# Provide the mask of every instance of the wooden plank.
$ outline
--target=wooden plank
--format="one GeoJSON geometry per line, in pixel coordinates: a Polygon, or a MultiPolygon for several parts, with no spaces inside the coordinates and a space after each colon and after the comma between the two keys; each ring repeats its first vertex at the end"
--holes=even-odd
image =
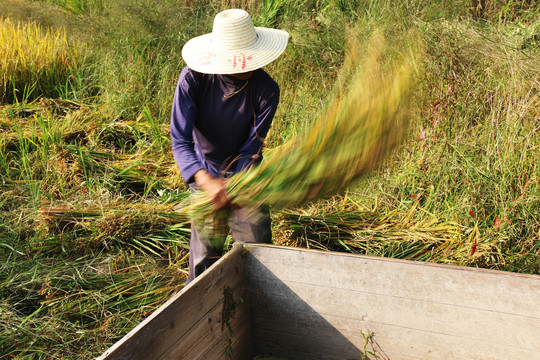
{"type": "MultiPolygon", "coordinates": [[[[306,306],[300,303],[302,298],[310,298],[309,305],[309,311],[315,311],[333,326],[339,326],[343,330],[347,320],[355,320],[360,323],[375,319],[380,323],[391,324],[398,327],[407,328],[413,327],[425,331],[437,333],[444,329],[444,333],[452,336],[472,338],[486,338],[494,344],[505,343],[510,343],[521,348],[533,348],[538,345],[538,334],[536,334],[540,319],[506,313],[494,313],[487,310],[462,307],[441,303],[427,302],[412,298],[382,297],[376,294],[359,291],[347,290],[325,286],[290,282],[284,283],[280,280],[259,278],[252,288],[257,295],[272,288],[272,294],[265,297],[273,302],[264,304],[270,318],[275,319],[277,315],[284,320],[305,311],[306,306]],[[520,336],[505,329],[501,331],[501,324],[512,324],[528,336],[520,336]],[[290,303],[291,291],[300,299],[294,303],[290,303]],[[483,330],[481,334],[476,333],[480,325],[483,330]],[[381,307],[381,299],[385,300],[384,307],[381,307]],[[275,305],[288,305],[286,309],[275,305]],[[394,309],[390,313],[387,309],[394,309]],[[294,314],[287,314],[292,310],[294,314]]],[[[255,294],[252,302],[258,300],[255,294]]]]}
{"type": "MultiPolygon", "coordinates": [[[[236,247],[217,262],[202,275],[177,294],[98,358],[102,360],[131,359],[158,359],[166,355],[180,339],[190,336],[190,331],[199,329],[201,323],[208,322],[206,315],[222,308],[225,288],[237,289],[241,287],[242,277],[241,255],[242,251],[241,247],[236,247]]],[[[218,322],[222,320],[213,316],[214,321],[218,322]]]]}
{"type": "Polygon", "coordinates": [[[263,263],[268,272],[285,281],[300,281],[307,284],[320,285],[323,280],[326,285],[338,288],[370,291],[374,293],[399,297],[413,297],[421,300],[453,304],[457,306],[467,306],[475,308],[484,308],[492,311],[507,312],[540,318],[540,276],[427,263],[313,250],[262,245],[245,244],[245,249],[254,257],[263,263]],[[530,299],[535,294],[536,299],[530,299]]]}
{"type": "MultiPolygon", "coordinates": [[[[387,359],[435,359],[466,359],[474,360],[511,359],[538,359],[537,352],[522,350],[500,346],[494,348],[488,344],[475,342],[469,339],[456,339],[460,345],[456,346],[456,340],[431,333],[423,333],[408,329],[398,329],[383,326],[374,327],[373,343],[368,340],[366,358],[387,359]],[[410,341],[394,344],[391,340],[403,337],[410,341]],[[492,353],[497,353],[499,357],[493,358],[492,353]],[[426,351],[420,352],[416,351],[421,347],[426,351]],[[371,353],[375,353],[377,357],[371,357],[371,353]],[[378,336],[383,333],[387,336],[378,336]]],[[[258,339],[258,350],[262,353],[271,354],[291,360],[300,360],[323,359],[332,360],[345,359],[356,360],[363,359],[362,351],[366,341],[361,337],[357,337],[356,348],[353,352],[347,344],[338,341],[334,342],[332,336],[319,331],[314,326],[312,331],[295,327],[288,328],[284,332],[279,329],[263,329],[255,327],[253,337],[258,339]],[[309,346],[305,346],[306,337],[312,339],[309,346]]]]}
{"type": "Polygon", "coordinates": [[[246,244],[246,270],[252,308],[254,339],[257,350],[274,351],[276,355],[287,356],[291,359],[342,358],[361,358],[365,340],[362,335],[373,331],[380,354],[393,354],[389,358],[456,359],[525,359],[540,358],[540,277],[500,272],[342,254],[246,244]],[[337,346],[346,353],[336,352],[337,346]]]}
{"type": "Polygon", "coordinates": [[[230,340],[230,343],[225,342],[211,348],[208,348],[201,358],[201,360],[206,359],[215,359],[240,360],[251,359],[253,356],[252,335],[251,322],[249,312],[242,312],[240,317],[234,319],[231,325],[233,329],[230,340]],[[228,351],[232,348],[232,352],[228,351]]]}
{"type": "MultiPolygon", "coordinates": [[[[254,351],[252,339],[252,334],[251,325],[248,327],[242,327],[243,332],[235,333],[233,339],[232,344],[233,348],[232,359],[235,360],[241,360],[252,359],[254,356],[254,351]]],[[[219,349],[215,356],[209,353],[206,359],[231,360],[227,352],[222,350],[223,349],[219,349]]]]}
{"type": "Polygon", "coordinates": [[[232,296],[234,300],[234,304],[229,304],[230,308],[230,319],[223,321],[223,303],[219,304],[208,312],[190,331],[182,336],[160,360],[181,359],[197,360],[218,359],[225,355],[229,359],[245,359],[247,354],[251,354],[251,324],[248,305],[242,290],[242,284],[239,282],[233,289],[232,296]]]}
{"type": "MultiPolygon", "coordinates": [[[[481,355],[496,352],[500,358],[513,358],[534,359],[539,353],[533,349],[518,346],[518,344],[493,342],[487,334],[486,339],[480,333],[471,338],[468,334],[458,334],[450,335],[445,332],[446,328],[438,329],[443,332],[428,331],[413,323],[414,328],[367,320],[363,321],[345,316],[327,315],[317,316],[308,311],[291,308],[291,302],[278,302],[270,304],[265,303],[253,304],[254,307],[265,307],[263,315],[253,314],[253,337],[263,352],[274,353],[288,343],[293,347],[287,349],[296,349],[299,357],[304,359],[317,358],[322,354],[329,359],[359,358],[366,342],[362,334],[374,333],[374,339],[392,359],[397,355],[406,355],[411,358],[428,358],[437,359],[456,358],[467,359],[471,358],[486,359],[494,359],[491,355],[481,355]],[[304,347],[305,338],[309,338],[310,344],[304,347]],[[471,355],[470,348],[476,349],[471,355]]],[[[291,351],[276,353],[291,359],[291,351]]],[[[501,332],[500,336],[512,338],[513,334],[506,332],[501,332]]],[[[538,332],[529,333],[531,341],[538,337],[538,332]]]]}

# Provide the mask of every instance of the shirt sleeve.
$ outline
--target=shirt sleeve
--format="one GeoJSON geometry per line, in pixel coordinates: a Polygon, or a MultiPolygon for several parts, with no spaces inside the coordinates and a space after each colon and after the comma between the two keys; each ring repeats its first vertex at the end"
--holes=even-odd
{"type": "Polygon", "coordinates": [[[194,122],[197,115],[197,107],[195,99],[196,89],[193,73],[185,67],[181,73],[175,93],[171,112],[170,131],[173,155],[175,160],[184,180],[189,183],[193,181],[194,174],[199,170],[204,168],[203,164],[199,161],[195,152],[193,133],[194,122]]]}
{"type": "Polygon", "coordinates": [[[269,130],[278,106],[280,93],[279,88],[275,82],[275,85],[271,92],[267,95],[263,95],[258,99],[258,103],[251,128],[247,140],[241,148],[235,171],[240,171],[245,169],[262,161],[262,150],[263,144],[269,130]]]}

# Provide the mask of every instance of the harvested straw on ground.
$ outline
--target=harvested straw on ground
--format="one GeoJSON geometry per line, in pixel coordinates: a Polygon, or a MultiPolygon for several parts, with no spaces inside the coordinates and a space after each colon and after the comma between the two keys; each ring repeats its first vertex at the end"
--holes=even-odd
{"type": "Polygon", "coordinates": [[[68,246],[70,251],[86,251],[93,248],[130,247],[135,249],[142,253],[161,255],[168,252],[173,257],[178,256],[187,245],[186,237],[189,233],[189,220],[186,215],[170,211],[171,205],[143,201],[128,203],[120,199],[106,203],[86,203],[84,207],[62,204],[46,204],[38,210],[36,225],[37,230],[42,234],[42,242],[38,247],[54,250],[54,248],[68,246]]]}
{"type": "Polygon", "coordinates": [[[415,215],[419,210],[419,201],[415,202],[408,211],[403,213],[396,210],[385,212],[362,209],[358,204],[343,197],[337,196],[302,209],[284,209],[277,212],[277,235],[275,239],[278,244],[347,252],[412,260],[467,265],[476,264],[484,260],[493,252],[494,244],[481,240],[476,232],[465,234],[466,228],[461,224],[436,218],[420,219],[415,215]]]}
{"type": "MultiPolygon", "coordinates": [[[[288,142],[276,149],[258,166],[237,174],[228,180],[227,191],[231,203],[243,206],[271,205],[276,208],[295,207],[338,192],[383,162],[404,137],[408,112],[410,81],[414,60],[408,55],[399,63],[390,64],[383,72],[381,61],[384,55],[381,50],[384,42],[380,36],[375,36],[362,62],[358,46],[352,42],[339,80],[336,94],[327,109],[301,139],[288,142]]],[[[189,211],[196,216],[203,216],[214,207],[202,192],[192,204],[182,211],[189,211]]]]}

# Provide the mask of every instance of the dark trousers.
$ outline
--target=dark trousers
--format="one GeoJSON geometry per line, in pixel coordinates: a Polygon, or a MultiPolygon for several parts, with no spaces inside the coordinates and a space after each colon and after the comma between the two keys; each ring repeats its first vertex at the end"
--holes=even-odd
{"type": "Polygon", "coordinates": [[[215,211],[212,215],[200,220],[191,219],[191,231],[189,261],[189,277],[188,282],[194,279],[202,273],[223,255],[223,248],[230,230],[230,232],[234,241],[245,242],[271,243],[272,234],[271,231],[271,220],[268,207],[252,208],[244,208],[237,207],[233,208],[226,208],[215,211]]]}

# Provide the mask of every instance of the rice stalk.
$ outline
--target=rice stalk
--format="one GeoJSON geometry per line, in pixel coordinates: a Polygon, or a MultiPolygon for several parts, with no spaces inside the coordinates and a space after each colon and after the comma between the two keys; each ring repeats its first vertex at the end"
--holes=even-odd
{"type": "Polygon", "coordinates": [[[278,224],[276,242],[280,244],[354,253],[412,260],[475,266],[481,265],[490,268],[501,268],[501,257],[498,253],[497,244],[491,241],[476,228],[468,229],[458,223],[440,220],[436,218],[426,219],[415,219],[420,206],[416,202],[405,214],[394,210],[387,213],[379,213],[375,211],[361,211],[356,204],[348,203],[341,203],[337,206],[329,200],[304,209],[290,210],[282,210],[275,216],[278,224]]]}
{"type": "MultiPolygon", "coordinates": [[[[159,153],[145,154],[138,153],[132,154],[124,154],[99,150],[94,147],[71,144],[66,144],[60,141],[52,142],[43,135],[41,130],[36,127],[32,129],[20,128],[15,132],[11,132],[4,138],[0,140],[0,172],[5,168],[6,177],[16,180],[23,179],[27,181],[34,180],[42,183],[42,190],[56,198],[74,190],[87,192],[92,185],[98,183],[111,190],[131,194],[146,194],[157,191],[164,187],[172,187],[179,182],[176,168],[171,157],[159,153]],[[23,166],[27,159],[31,159],[32,167],[23,166]]],[[[80,139],[85,139],[85,134],[77,129],[63,134],[54,129],[51,135],[80,139]]]]}
{"type": "MultiPolygon", "coordinates": [[[[338,90],[329,106],[302,139],[292,140],[273,151],[260,165],[231,177],[227,184],[227,192],[231,203],[249,207],[264,204],[279,208],[296,207],[317,199],[327,197],[338,192],[351,184],[361,176],[370,172],[388,157],[404,136],[408,115],[411,77],[415,61],[414,56],[403,54],[403,59],[383,67],[384,43],[381,35],[375,35],[364,59],[361,58],[359,46],[352,41],[338,84],[338,90]]],[[[205,194],[199,194],[193,204],[181,210],[202,217],[214,208],[205,194]]]]}
{"type": "Polygon", "coordinates": [[[62,8],[66,11],[79,15],[86,14],[91,14],[93,13],[100,14],[104,11],[105,7],[105,0],[49,0],[62,8]]]}
{"type": "Polygon", "coordinates": [[[128,256],[126,252],[111,256],[87,256],[72,260],[68,259],[52,261],[40,258],[19,259],[0,265],[0,278],[2,282],[0,310],[0,357],[10,355],[15,358],[40,350],[48,358],[64,358],[76,355],[83,358],[93,358],[109,346],[183,287],[186,274],[176,267],[186,265],[182,263],[171,266],[143,257],[128,256]]]}
{"type": "Polygon", "coordinates": [[[188,247],[189,227],[189,220],[186,216],[173,211],[170,205],[140,202],[136,203],[127,203],[118,201],[99,205],[93,204],[85,208],[69,206],[44,206],[39,209],[36,224],[42,238],[33,248],[43,251],[51,252],[58,248],[65,252],[72,252],[78,250],[86,251],[97,248],[126,247],[138,250],[139,253],[161,256],[166,253],[175,258],[182,255],[188,247]]]}
{"type": "Polygon", "coordinates": [[[85,59],[85,49],[80,45],[68,40],[64,31],[48,29],[44,30],[35,23],[14,23],[8,18],[0,18],[0,103],[7,103],[32,100],[41,96],[52,97],[59,95],[66,84],[73,83],[85,59]]]}

